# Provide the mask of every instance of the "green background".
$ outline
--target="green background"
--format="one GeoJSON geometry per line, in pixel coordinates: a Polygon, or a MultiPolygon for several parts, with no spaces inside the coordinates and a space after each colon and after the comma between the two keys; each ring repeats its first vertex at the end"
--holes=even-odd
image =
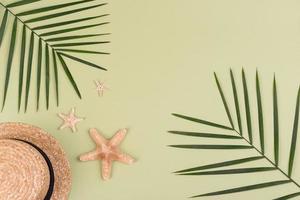
{"type": "MultiPolygon", "coordinates": [[[[286,170],[291,133],[296,92],[300,81],[300,2],[296,0],[224,0],[110,0],[107,6],[95,9],[95,13],[110,13],[109,17],[95,20],[101,22],[110,20],[111,24],[94,29],[101,32],[112,32],[104,39],[110,39],[112,43],[87,48],[95,50],[104,50],[110,52],[111,56],[88,56],[84,57],[108,68],[107,72],[89,68],[71,60],[66,60],[84,98],[79,100],[64,74],[60,73],[59,79],[61,100],[59,107],[55,106],[53,79],[51,93],[51,104],[48,112],[43,105],[39,112],[35,112],[35,86],[31,87],[30,105],[27,113],[17,112],[17,79],[18,69],[13,65],[12,83],[9,88],[7,105],[0,115],[1,122],[14,121],[26,122],[41,127],[59,140],[66,152],[72,168],[72,189],[69,200],[91,199],[120,200],[142,199],[146,200],[161,199],[181,200],[193,195],[236,186],[267,181],[271,178],[284,178],[279,172],[267,172],[262,176],[240,175],[212,177],[206,176],[193,177],[175,176],[172,171],[232,158],[239,158],[246,154],[242,149],[239,154],[228,151],[202,151],[174,149],[166,146],[172,144],[199,143],[201,139],[167,134],[167,130],[211,131],[212,129],[172,117],[171,113],[175,112],[203,118],[224,124],[228,123],[213,77],[214,70],[218,73],[226,94],[231,99],[229,103],[232,107],[229,79],[229,67],[233,68],[238,82],[238,89],[241,93],[240,69],[244,67],[248,80],[251,106],[253,110],[254,142],[258,140],[255,93],[255,69],[259,69],[263,96],[263,105],[265,109],[267,135],[272,135],[272,116],[271,93],[273,73],[277,76],[281,127],[280,125],[282,151],[280,155],[282,168],[286,170]],[[129,166],[118,163],[114,163],[112,180],[104,182],[100,177],[100,162],[96,161],[82,163],[77,160],[78,155],[94,148],[94,144],[88,134],[88,128],[97,128],[107,137],[111,136],[120,128],[129,128],[129,132],[122,145],[122,149],[136,158],[138,162],[129,166]],[[56,114],[60,112],[67,113],[72,107],[76,107],[77,115],[87,118],[78,125],[78,132],[74,133],[67,129],[58,131],[61,121],[56,114]],[[110,88],[102,97],[98,97],[93,80],[102,80],[110,88]]],[[[224,196],[216,199],[268,199],[298,190],[295,186],[285,185],[262,190],[224,196]]],[[[272,156],[272,139],[266,142],[267,154],[272,156]]],[[[7,53],[8,41],[0,51],[3,58],[7,53]]],[[[1,67],[0,79],[4,81],[5,68],[1,67]]],[[[300,181],[300,171],[295,171],[295,179],[300,181]]],[[[297,154],[295,168],[299,168],[300,160],[297,154]]],[[[2,58],[1,65],[6,62],[2,58]]],[[[44,104],[43,96],[40,104],[44,104]]]]}

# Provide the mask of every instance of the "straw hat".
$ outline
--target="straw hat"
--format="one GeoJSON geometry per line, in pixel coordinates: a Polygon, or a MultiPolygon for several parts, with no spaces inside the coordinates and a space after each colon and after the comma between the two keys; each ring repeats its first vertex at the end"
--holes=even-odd
{"type": "Polygon", "coordinates": [[[11,200],[64,200],[68,199],[68,195],[71,187],[71,176],[70,167],[65,154],[59,143],[50,135],[39,128],[31,125],[19,123],[0,123],[0,199],[11,200]]]}

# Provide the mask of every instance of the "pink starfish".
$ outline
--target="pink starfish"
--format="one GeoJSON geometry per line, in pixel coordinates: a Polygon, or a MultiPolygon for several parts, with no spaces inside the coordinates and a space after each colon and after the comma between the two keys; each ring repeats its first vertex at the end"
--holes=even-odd
{"type": "Polygon", "coordinates": [[[98,95],[101,96],[103,96],[104,90],[105,92],[108,88],[105,86],[104,82],[101,82],[96,80],[94,81],[96,85],[96,91],[98,91],[98,95]]]}
{"type": "Polygon", "coordinates": [[[61,113],[58,114],[59,117],[63,120],[63,124],[61,125],[59,129],[63,129],[67,127],[71,128],[72,131],[75,132],[77,131],[76,126],[76,124],[84,119],[84,118],[77,117],[75,114],[75,108],[72,108],[69,114],[68,115],[61,113]]]}
{"type": "Polygon", "coordinates": [[[90,129],[89,133],[96,145],[96,149],[90,152],[81,155],[79,158],[81,161],[100,160],[102,161],[102,176],[103,180],[108,180],[111,176],[112,161],[118,161],[127,164],[132,164],[135,160],[130,156],[120,151],[119,147],[118,147],[126,135],[127,129],[122,129],[116,132],[116,134],[109,140],[108,140],[101,135],[96,129],[90,129]]]}

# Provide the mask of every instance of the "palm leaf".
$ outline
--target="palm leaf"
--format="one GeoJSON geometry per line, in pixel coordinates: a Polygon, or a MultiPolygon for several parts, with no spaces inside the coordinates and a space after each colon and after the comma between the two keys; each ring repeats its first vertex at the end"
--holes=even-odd
{"type": "Polygon", "coordinates": [[[45,71],[45,76],[46,98],[46,107],[48,110],[49,106],[49,100],[50,84],[50,71],[49,64],[50,66],[49,55],[49,49],[48,45],[46,45],[45,60],[46,65],[45,63],[46,68],[45,71]]]}
{"type": "Polygon", "coordinates": [[[243,132],[242,123],[240,111],[239,104],[239,100],[237,92],[237,90],[234,77],[232,70],[230,68],[230,74],[232,87],[234,98],[235,107],[236,111],[237,119],[239,128],[239,132],[242,136],[243,134],[243,132]]]}
{"type": "Polygon", "coordinates": [[[261,96],[261,92],[259,78],[257,70],[256,72],[256,89],[257,99],[258,115],[259,127],[259,131],[261,146],[261,151],[263,155],[265,151],[264,142],[264,125],[263,112],[261,96]]]}
{"type": "Polygon", "coordinates": [[[39,107],[40,91],[41,79],[42,63],[42,57],[43,53],[42,50],[43,52],[42,45],[42,41],[43,40],[39,39],[38,51],[38,55],[37,72],[37,109],[38,111],[39,107]]]}
{"type": "Polygon", "coordinates": [[[288,172],[288,176],[291,177],[292,173],[294,160],[296,148],[297,137],[298,131],[299,113],[299,108],[300,88],[299,86],[297,97],[295,112],[294,123],[293,128],[293,132],[292,137],[290,150],[289,163],[288,172]]]}
{"type": "Polygon", "coordinates": [[[72,20],[61,22],[51,24],[43,25],[32,28],[32,30],[36,31],[37,30],[41,30],[50,28],[54,28],[56,27],[68,25],[81,22],[86,21],[87,21],[98,18],[107,16],[110,14],[105,14],[101,15],[92,17],[88,17],[79,19],[72,20]]]}
{"type": "MultiPolygon", "coordinates": [[[[217,139],[215,143],[206,144],[204,143],[196,144],[168,145],[172,147],[187,149],[229,150],[237,152],[243,149],[248,149],[247,151],[254,151],[258,156],[248,156],[241,159],[233,159],[201,166],[189,168],[177,171],[174,173],[181,175],[187,175],[192,176],[205,175],[210,176],[215,175],[245,174],[252,173],[252,177],[264,172],[274,170],[279,172],[286,177],[286,180],[278,181],[274,181],[239,187],[197,195],[192,197],[209,196],[231,194],[231,193],[242,192],[270,187],[287,183],[291,183],[300,189],[300,185],[292,177],[292,173],[294,166],[294,160],[296,152],[296,147],[298,131],[298,127],[300,104],[300,88],[299,86],[297,97],[291,143],[289,154],[288,170],[281,169],[278,164],[279,158],[279,121],[278,112],[277,89],[275,76],[273,82],[273,111],[274,141],[274,154],[275,162],[273,163],[269,157],[264,154],[265,150],[265,139],[267,139],[264,130],[265,130],[261,88],[258,72],[256,71],[255,83],[256,85],[256,96],[258,119],[258,129],[260,145],[260,149],[253,142],[252,127],[249,95],[245,72],[242,69],[242,77],[243,93],[245,105],[245,117],[247,122],[248,136],[249,140],[237,130],[226,125],[222,125],[200,119],[178,114],[172,114],[189,121],[195,122],[217,128],[220,128],[232,131],[237,134],[236,136],[245,141],[247,145],[234,144],[237,140],[226,140],[233,143],[227,144],[218,144],[218,140],[233,139],[231,135],[198,132],[180,131],[169,131],[170,133],[179,135],[203,138],[203,137],[217,139]],[[230,167],[239,164],[249,165],[247,163],[258,160],[263,159],[268,162],[272,166],[240,167],[225,169],[214,169],[221,167],[230,167]]],[[[230,70],[230,76],[235,108],[240,131],[242,130],[241,121],[241,110],[239,107],[238,94],[235,79],[232,70],[230,70]]],[[[221,97],[223,105],[226,111],[227,117],[231,116],[227,102],[219,80],[214,72],[214,76],[217,84],[217,88],[221,97]]],[[[278,198],[281,199],[287,199],[299,195],[299,191],[295,193],[286,195],[278,198]]]]}
{"type": "Polygon", "coordinates": [[[20,56],[20,61],[19,66],[20,64],[19,77],[19,82],[18,99],[18,111],[20,111],[21,105],[22,92],[23,84],[24,67],[25,54],[26,42],[26,28],[23,24],[22,35],[22,40],[20,56]]]}
{"type": "Polygon", "coordinates": [[[98,44],[105,44],[110,42],[108,41],[103,41],[101,42],[85,42],[69,43],[65,43],[53,44],[52,47],[68,47],[72,46],[70,47],[79,46],[84,46],[98,44]]]}
{"type": "Polygon", "coordinates": [[[31,32],[30,40],[30,44],[28,57],[27,70],[26,82],[25,101],[25,112],[26,112],[28,104],[29,92],[31,80],[32,63],[33,59],[34,47],[34,34],[35,33],[31,32]]]}
{"type": "Polygon", "coordinates": [[[4,15],[1,23],[0,30],[0,46],[1,46],[3,39],[6,26],[8,17],[8,10],[6,9],[4,13],[4,15]]]}
{"type": "MultiPolygon", "coordinates": [[[[109,24],[108,22],[102,22],[104,23],[99,23],[90,25],[82,26],[71,28],[69,28],[61,30],[51,31],[40,34],[42,37],[46,37],[55,35],[68,33],[77,31],[86,29],[90,28],[104,25],[109,24]]],[[[50,40],[51,42],[51,39],[45,39],[47,40],[44,41],[48,41],[50,40]]],[[[54,40],[56,39],[52,39],[53,40],[54,40]]]]}
{"type": "Polygon", "coordinates": [[[56,101],[58,107],[59,104],[59,97],[58,82],[58,75],[57,62],[56,55],[54,49],[52,49],[52,53],[53,63],[54,71],[55,83],[55,87],[56,101]]]}
{"type": "Polygon", "coordinates": [[[42,0],[21,0],[7,5],[4,7],[11,8],[21,6],[22,6],[36,2],[40,1],[42,0]]]}
{"type": "Polygon", "coordinates": [[[241,139],[241,137],[240,136],[230,135],[219,134],[205,133],[195,132],[179,131],[170,131],[168,132],[174,134],[183,135],[197,137],[202,137],[213,138],[230,139],[241,139]]]}
{"type": "Polygon", "coordinates": [[[53,42],[64,41],[77,39],[86,38],[98,36],[104,35],[108,35],[106,34],[89,34],[85,35],[81,35],[71,36],[61,37],[46,39],[47,42],[53,42]]]}
{"type": "Polygon", "coordinates": [[[281,180],[279,181],[274,181],[263,183],[251,185],[240,187],[238,187],[230,189],[214,192],[204,194],[200,195],[193,196],[192,198],[198,197],[211,196],[221,195],[234,193],[248,191],[265,188],[268,187],[280,185],[289,183],[292,181],[288,180],[281,180]]]}
{"type": "Polygon", "coordinates": [[[41,8],[34,9],[29,11],[25,11],[17,14],[17,16],[23,16],[35,14],[46,12],[59,9],[61,8],[65,8],[66,7],[75,5],[89,2],[94,1],[96,0],[85,0],[81,1],[73,2],[62,4],[51,6],[49,6],[41,8]]]}
{"type": "Polygon", "coordinates": [[[187,173],[182,173],[178,175],[222,175],[235,174],[252,173],[263,172],[275,170],[277,169],[274,167],[253,167],[251,168],[242,168],[232,169],[220,170],[210,171],[187,173]]]}
{"type": "Polygon", "coordinates": [[[231,125],[232,129],[234,129],[234,125],[232,119],[231,114],[228,107],[224,94],[222,88],[220,84],[216,73],[214,73],[215,79],[220,95],[222,99],[223,104],[226,111],[227,116],[231,125]]]}
{"type": "Polygon", "coordinates": [[[222,167],[235,165],[240,164],[257,160],[262,159],[264,158],[261,156],[253,156],[255,157],[250,157],[239,159],[233,160],[222,162],[207,165],[191,168],[190,168],[183,170],[177,171],[174,173],[181,173],[195,171],[203,170],[208,169],[212,169],[222,167]]]}
{"type": "Polygon", "coordinates": [[[30,87],[31,83],[32,71],[36,69],[36,87],[36,108],[39,109],[40,99],[42,87],[45,87],[45,91],[46,108],[49,108],[50,96],[50,77],[53,75],[55,82],[55,86],[56,104],[59,105],[59,86],[58,82],[59,72],[58,67],[60,65],[66,74],[76,93],[81,99],[81,95],[69,68],[61,57],[66,57],[85,65],[99,69],[107,70],[94,63],[78,57],[81,55],[88,54],[93,54],[104,55],[110,53],[84,50],[80,49],[83,46],[109,43],[109,41],[98,41],[98,36],[110,35],[107,33],[97,33],[89,32],[89,34],[78,34],[78,30],[87,30],[91,28],[108,24],[110,22],[92,23],[92,20],[99,19],[108,16],[108,14],[100,14],[87,16],[81,15],[85,12],[107,5],[107,3],[99,3],[95,0],[79,0],[60,3],[51,1],[43,6],[36,6],[33,4],[39,0],[19,0],[5,5],[0,2],[5,11],[0,23],[0,48],[3,40],[9,40],[10,45],[8,49],[8,56],[6,66],[6,70],[3,94],[2,110],[3,110],[9,90],[10,76],[12,70],[14,70],[12,64],[14,57],[19,55],[19,64],[18,110],[21,110],[22,95],[24,95],[24,107],[26,112],[29,101],[30,87]],[[18,24],[22,25],[23,29],[20,38],[16,33],[18,24]],[[14,21],[12,30],[8,30],[8,25],[10,16],[14,21]],[[20,42],[21,50],[16,53],[14,51],[18,42],[20,42]],[[72,20],[65,20],[66,16],[76,14],[72,20]],[[26,44],[29,44],[28,53],[25,54],[26,44]],[[36,38],[38,42],[37,50],[34,44],[36,38]],[[17,11],[16,7],[23,7],[22,11],[17,11]],[[26,32],[31,36],[27,42],[26,32]],[[38,25],[34,22],[43,22],[43,25],[38,25]],[[25,82],[23,79],[25,68],[26,68],[25,82]],[[22,91],[23,83],[25,84],[25,92],[22,91]],[[41,84],[41,79],[45,80],[45,84],[41,84]],[[32,64],[37,59],[37,66],[32,64]],[[89,38],[93,41],[83,41],[89,38]],[[50,60],[53,60],[53,65],[50,65],[50,60]],[[55,31],[49,30],[55,27],[55,31]],[[71,55],[76,52],[76,56],[71,55]],[[70,54],[62,53],[69,52],[70,54]],[[26,64],[23,62],[27,60],[26,64]],[[60,34],[64,34],[62,37],[60,34]],[[59,62],[57,61],[57,55],[59,62]],[[53,72],[51,69],[53,66],[53,72]]]}
{"type": "Polygon", "coordinates": [[[247,124],[248,135],[249,139],[251,145],[253,141],[252,133],[251,116],[250,106],[249,99],[247,83],[245,73],[243,69],[242,71],[242,77],[244,93],[244,97],[245,107],[247,123],[247,124]]]}
{"type": "MultiPolygon", "coordinates": [[[[39,17],[38,17],[24,21],[24,23],[29,23],[38,22],[59,17],[61,17],[67,15],[72,14],[83,11],[98,7],[106,5],[106,3],[101,3],[103,4],[99,4],[95,5],[82,8],[72,10],[68,11],[61,12],[53,14],[43,16],[39,17]]],[[[87,1],[81,1],[81,3],[85,3],[87,1]]],[[[69,6],[64,6],[67,7],[69,6]]]]}
{"type": "Polygon", "coordinates": [[[224,125],[219,124],[212,122],[211,122],[204,120],[191,117],[190,117],[183,115],[174,113],[171,115],[173,115],[177,117],[185,119],[191,121],[202,124],[210,126],[219,128],[223,129],[232,130],[232,128],[224,125]]]}
{"type": "Polygon", "coordinates": [[[295,197],[300,196],[300,192],[296,192],[296,193],[289,194],[275,199],[273,200],[285,200],[295,197]]]}
{"type": "Polygon", "coordinates": [[[276,80],[274,76],[273,85],[273,115],[274,133],[274,155],[275,165],[278,166],[279,156],[279,129],[278,112],[278,108],[277,91],[276,80]]]}
{"type": "Polygon", "coordinates": [[[13,26],[11,39],[10,44],[8,57],[7,64],[6,75],[5,79],[4,94],[3,100],[2,109],[3,110],[6,100],[7,94],[10,78],[12,63],[13,57],[15,46],[16,41],[17,25],[17,18],[14,18],[14,21],[13,26]]]}
{"type": "Polygon", "coordinates": [[[85,50],[69,49],[56,49],[57,52],[69,52],[80,53],[95,54],[102,54],[109,55],[109,53],[105,52],[93,51],[85,50]]]}
{"type": "Polygon", "coordinates": [[[226,150],[243,149],[249,149],[253,148],[252,146],[244,145],[203,145],[193,144],[189,144],[187,145],[170,145],[170,147],[182,148],[189,149],[207,149],[222,150],[226,150]]]}

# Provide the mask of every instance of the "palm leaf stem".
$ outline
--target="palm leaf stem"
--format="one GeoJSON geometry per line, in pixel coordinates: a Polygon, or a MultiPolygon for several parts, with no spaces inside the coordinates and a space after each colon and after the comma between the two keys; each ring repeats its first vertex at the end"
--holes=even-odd
{"type": "Polygon", "coordinates": [[[45,43],[47,44],[47,42],[42,38],[31,28],[23,21],[20,19],[20,17],[15,14],[11,11],[10,10],[10,9],[1,2],[0,3],[0,4],[3,8],[9,12],[9,14],[14,15],[12,16],[16,17],[16,19],[22,23],[26,28],[33,32],[33,34],[39,38],[45,43]]]}
{"type": "MultiPolygon", "coordinates": [[[[273,166],[274,167],[278,170],[289,180],[293,183],[300,189],[300,184],[298,183],[290,177],[288,177],[290,176],[281,169],[270,159],[266,156],[257,148],[252,144],[243,136],[242,137],[249,145],[253,147],[252,149],[255,149],[259,154],[261,156],[271,163],[273,166]]],[[[235,128],[233,131],[240,135],[240,134],[235,128]]]]}

